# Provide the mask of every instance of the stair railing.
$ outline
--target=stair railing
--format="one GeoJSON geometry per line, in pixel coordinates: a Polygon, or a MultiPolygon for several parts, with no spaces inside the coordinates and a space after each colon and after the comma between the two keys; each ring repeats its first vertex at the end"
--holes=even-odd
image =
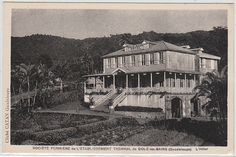
{"type": "Polygon", "coordinates": [[[94,104],[92,108],[94,108],[99,105],[103,103],[108,99],[114,94],[114,90],[110,90],[106,95],[98,99],[94,104]]]}
{"type": "Polygon", "coordinates": [[[113,100],[113,104],[110,106],[109,107],[110,109],[114,109],[115,107],[116,106],[122,101],[126,98],[126,90],[123,90],[122,93],[121,93],[113,100]]]}

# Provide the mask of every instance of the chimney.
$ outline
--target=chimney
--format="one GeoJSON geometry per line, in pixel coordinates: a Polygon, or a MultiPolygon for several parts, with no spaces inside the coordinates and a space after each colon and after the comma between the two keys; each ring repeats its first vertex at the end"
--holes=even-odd
{"type": "Polygon", "coordinates": [[[190,49],[190,46],[188,45],[184,45],[180,47],[184,48],[189,49],[190,49]]]}
{"type": "Polygon", "coordinates": [[[201,53],[205,50],[202,48],[195,48],[193,49],[189,49],[191,50],[198,53],[201,53]]]}

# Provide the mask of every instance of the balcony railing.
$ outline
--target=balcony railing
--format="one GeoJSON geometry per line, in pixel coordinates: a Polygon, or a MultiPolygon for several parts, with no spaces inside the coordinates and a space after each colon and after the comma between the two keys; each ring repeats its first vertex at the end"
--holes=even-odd
{"type": "Polygon", "coordinates": [[[92,88],[94,89],[86,89],[85,93],[87,94],[94,93],[107,93],[111,91],[113,89],[109,88],[105,88],[99,89],[92,88]]]}
{"type": "MultiPolygon", "coordinates": [[[[160,92],[177,93],[193,93],[193,88],[181,87],[183,88],[177,87],[179,88],[175,87],[142,87],[138,88],[127,88],[126,91],[127,94],[142,93],[155,92],[159,93],[160,92]]],[[[113,89],[109,88],[105,88],[103,89],[86,89],[86,94],[95,93],[105,93],[105,94],[111,91],[113,89]]]]}
{"type": "Polygon", "coordinates": [[[193,89],[191,88],[183,88],[167,87],[142,87],[140,88],[128,88],[127,91],[128,94],[139,93],[158,92],[156,93],[161,92],[176,93],[192,93],[193,91],[193,89]]]}

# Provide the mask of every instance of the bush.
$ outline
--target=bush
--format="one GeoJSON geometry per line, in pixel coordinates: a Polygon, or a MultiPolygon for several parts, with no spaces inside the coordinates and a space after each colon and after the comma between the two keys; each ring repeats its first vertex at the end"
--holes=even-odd
{"type": "Polygon", "coordinates": [[[21,145],[46,145],[46,143],[42,142],[35,141],[31,140],[27,140],[23,142],[22,141],[21,145]]]}
{"type": "Polygon", "coordinates": [[[78,131],[78,132],[80,135],[91,134],[96,132],[103,131],[103,130],[112,128],[116,126],[117,126],[117,119],[112,119],[108,120],[100,121],[99,122],[88,124],[77,127],[78,131]]]}
{"type": "Polygon", "coordinates": [[[57,144],[63,141],[64,139],[65,141],[68,137],[72,136],[77,133],[77,129],[75,127],[71,127],[69,128],[65,128],[61,129],[51,130],[39,132],[34,133],[34,135],[33,140],[47,143],[48,144],[57,144]]]}
{"type": "Polygon", "coordinates": [[[22,143],[22,141],[24,141],[32,138],[33,136],[33,134],[34,130],[30,129],[23,129],[25,130],[20,130],[12,131],[11,134],[11,144],[16,145],[18,145],[22,143]]]}
{"type": "Polygon", "coordinates": [[[140,112],[163,112],[163,109],[161,108],[152,108],[144,107],[130,106],[116,106],[115,109],[115,111],[125,111],[140,112]]]}

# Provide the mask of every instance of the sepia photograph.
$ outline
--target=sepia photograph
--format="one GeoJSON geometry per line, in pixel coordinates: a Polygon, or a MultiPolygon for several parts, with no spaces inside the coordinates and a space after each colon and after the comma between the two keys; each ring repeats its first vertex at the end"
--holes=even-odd
{"type": "Polygon", "coordinates": [[[228,37],[229,33],[227,9],[152,9],[144,8],[128,9],[124,8],[116,9],[109,8],[67,9],[39,8],[15,8],[11,9],[10,44],[10,69],[9,110],[10,116],[9,144],[17,146],[110,146],[114,147],[127,146],[143,146],[165,148],[177,146],[182,148],[193,147],[229,147],[228,121],[229,101],[228,89],[230,85],[228,81],[228,37]]]}

